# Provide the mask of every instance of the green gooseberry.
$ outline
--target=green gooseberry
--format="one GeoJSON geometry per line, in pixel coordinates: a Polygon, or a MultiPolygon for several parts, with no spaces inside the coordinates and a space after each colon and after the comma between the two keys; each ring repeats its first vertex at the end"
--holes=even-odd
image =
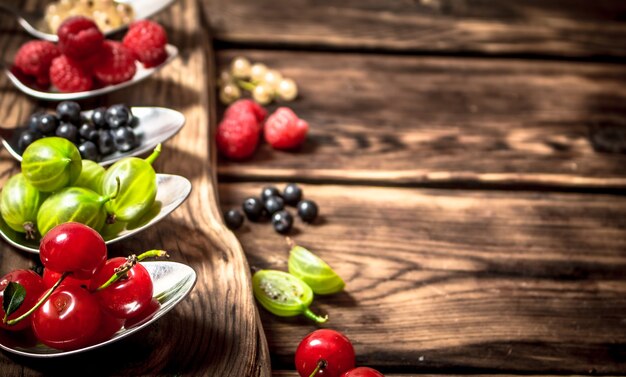
{"type": "Polygon", "coordinates": [[[41,206],[37,215],[37,223],[40,234],[43,236],[51,229],[57,225],[68,222],[78,222],[88,226],[97,231],[101,230],[107,219],[107,213],[104,207],[107,202],[112,199],[114,195],[108,196],[101,195],[88,189],[80,187],[68,187],[53,194],[45,200],[41,206]]]}
{"type": "Polygon", "coordinates": [[[345,286],[344,282],[326,262],[305,248],[297,245],[293,245],[288,261],[288,267],[289,273],[299,278],[307,284],[315,294],[319,294],[323,295],[336,293],[341,291],[345,286]]]}
{"type": "Polygon", "coordinates": [[[72,186],[77,187],[81,187],[89,189],[97,193],[100,193],[102,185],[103,178],[105,173],[105,168],[93,161],[89,160],[82,160],[82,169],[78,179],[74,182],[72,186]]]}
{"type": "Polygon", "coordinates": [[[37,229],[36,224],[38,211],[47,196],[46,194],[39,191],[26,180],[21,172],[8,179],[0,195],[0,212],[2,217],[9,227],[18,232],[25,233],[26,239],[34,239],[37,229]]]}
{"type": "Polygon", "coordinates": [[[129,157],[121,159],[111,166],[106,172],[103,178],[102,185],[102,194],[112,196],[117,189],[117,179],[121,184],[119,191],[119,195],[106,204],[107,211],[121,221],[130,222],[140,218],[143,214],[149,210],[155,201],[157,189],[156,174],[152,166],[152,164],[159,155],[161,151],[161,145],[160,143],[146,160],[134,157],[129,157]]]}
{"type": "Polygon", "coordinates": [[[79,151],[73,143],[66,139],[58,137],[47,137],[35,141],[27,147],[22,156],[21,168],[25,178],[36,188],[43,192],[54,192],[75,182],[81,172],[82,168],[81,157],[79,151]]]}
{"type": "Polygon", "coordinates": [[[321,317],[312,312],[309,307],[313,299],[313,293],[311,289],[308,285],[298,278],[285,272],[274,270],[259,270],[254,274],[252,279],[254,296],[263,307],[277,316],[288,317],[296,316],[301,314],[317,323],[323,323],[327,321],[328,317],[321,317]]]}

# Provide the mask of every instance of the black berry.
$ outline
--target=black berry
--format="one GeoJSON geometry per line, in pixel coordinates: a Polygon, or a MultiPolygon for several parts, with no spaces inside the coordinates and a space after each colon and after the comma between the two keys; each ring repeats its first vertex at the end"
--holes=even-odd
{"type": "Polygon", "coordinates": [[[251,197],[245,200],[242,206],[244,212],[247,217],[250,221],[257,221],[261,218],[263,214],[264,208],[263,204],[259,198],[251,197]]]}
{"type": "Polygon", "coordinates": [[[79,104],[75,102],[71,101],[62,101],[57,107],[57,114],[61,121],[67,122],[71,123],[75,125],[80,125],[80,113],[81,109],[79,104]]]}
{"type": "Polygon", "coordinates": [[[304,200],[299,202],[297,206],[298,214],[302,220],[309,223],[314,221],[318,214],[318,208],[315,202],[308,200],[304,200]]]}
{"type": "Polygon", "coordinates": [[[78,128],[74,124],[62,121],[58,127],[55,132],[56,136],[64,138],[76,144],[79,140],[78,128]]]}
{"type": "Polygon", "coordinates": [[[93,111],[91,117],[92,122],[97,129],[108,128],[108,126],[105,115],[107,110],[105,107],[100,107],[94,110],[93,111]]]}
{"type": "Polygon", "coordinates": [[[59,120],[55,115],[51,114],[44,114],[39,117],[38,126],[38,131],[45,135],[54,135],[56,130],[59,125],[59,120]]]}
{"type": "Polygon", "coordinates": [[[40,117],[43,115],[40,113],[35,113],[30,116],[29,119],[27,126],[28,130],[32,131],[39,132],[39,123],[40,117]]]}
{"type": "Polygon", "coordinates": [[[98,132],[93,124],[89,123],[84,123],[80,126],[79,130],[79,134],[81,138],[94,142],[98,139],[97,138],[98,132]]]}
{"type": "Polygon", "coordinates": [[[126,105],[121,104],[117,104],[112,106],[108,108],[105,114],[105,118],[107,123],[109,127],[114,129],[117,128],[127,126],[131,123],[132,114],[126,105]]]}
{"type": "Polygon", "coordinates": [[[264,202],[265,208],[270,215],[271,215],[283,209],[284,207],[284,203],[283,199],[279,196],[271,196],[264,202]]]}
{"type": "Polygon", "coordinates": [[[261,200],[265,202],[269,198],[273,196],[280,196],[280,192],[279,191],[276,187],[272,186],[267,186],[262,189],[261,196],[261,200]]]}
{"type": "Polygon", "coordinates": [[[297,185],[293,183],[289,183],[285,188],[282,195],[285,202],[290,205],[294,206],[298,204],[302,198],[302,189],[297,185]]]}
{"type": "Polygon", "coordinates": [[[98,150],[96,146],[93,142],[89,141],[84,142],[78,146],[78,149],[82,158],[88,160],[97,161],[98,157],[98,150]]]}
{"type": "Polygon", "coordinates": [[[115,147],[113,137],[109,130],[99,130],[98,133],[98,139],[97,146],[99,151],[101,155],[106,155],[110,154],[115,151],[115,147]]]}
{"type": "Polygon", "coordinates": [[[115,146],[117,150],[121,152],[125,152],[129,151],[135,147],[137,142],[137,139],[132,129],[128,127],[120,127],[112,131],[115,146]]]}
{"type": "Polygon", "coordinates": [[[288,233],[291,229],[293,225],[293,217],[287,210],[282,210],[277,212],[272,215],[272,223],[275,230],[279,233],[283,234],[288,233]]]}
{"type": "Polygon", "coordinates": [[[242,214],[239,210],[233,209],[231,209],[224,214],[225,221],[228,228],[234,230],[238,229],[243,224],[244,218],[242,214]]]}
{"type": "Polygon", "coordinates": [[[42,137],[39,133],[29,130],[24,130],[20,135],[17,142],[19,152],[21,153],[31,144],[36,140],[42,137]]]}

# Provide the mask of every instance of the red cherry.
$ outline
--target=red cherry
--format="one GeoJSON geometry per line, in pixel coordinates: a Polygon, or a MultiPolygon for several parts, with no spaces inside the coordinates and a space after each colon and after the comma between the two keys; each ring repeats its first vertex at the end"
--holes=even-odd
{"type": "Polygon", "coordinates": [[[118,257],[107,260],[105,264],[96,272],[90,283],[89,289],[95,292],[95,295],[103,308],[112,315],[119,318],[127,319],[137,315],[145,309],[152,299],[153,290],[153,286],[151,278],[147,270],[139,263],[135,265],[128,271],[126,276],[121,278],[109,286],[101,290],[95,291],[114,275],[115,269],[127,262],[126,258],[118,257]]]}
{"type": "Polygon", "coordinates": [[[50,230],[42,239],[40,245],[40,258],[43,265],[47,268],[60,273],[71,272],[76,279],[90,279],[95,272],[106,260],[107,253],[106,246],[102,237],[93,229],[85,225],[73,222],[69,222],[57,226],[50,230]]]}
{"type": "Polygon", "coordinates": [[[132,317],[126,320],[125,325],[126,329],[141,325],[151,319],[154,315],[160,309],[161,305],[156,298],[152,298],[148,305],[145,307],[143,311],[132,317]]]}
{"type": "MultiPolygon", "coordinates": [[[[53,271],[45,267],[43,275],[43,282],[45,289],[49,289],[59,280],[62,275],[61,273],[53,271]]],[[[86,287],[90,284],[88,279],[83,280],[75,278],[71,276],[67,276],[61,283],[61,286],[65,285],[84,286],[86,287]]]]}
{"type": "Polygon", "coordinates": [[[384,377],[384,375],[376,370],[368,367],[360,367],[353,369],[343,374],[341,377],[384,377]]]}
{"type": "Polygon", "coordinates": [[[34,306],[45,289],[41,276],[30,270],[16,270],[9,273],[0,279],[0,328],[13,331],[22,330],[30,326],[31,320],[31,316],[11,326],[2,323],[2,318],[4,318],[5,312],[1,304],[4,299],[4,291],[9,282],[15,282],[20,284],[24,287],[26,294],[23,302],[19,309],[10,315],[7,319],[14,319],[22,315],[34,306]]]}
{"type": "Polygon", "coordinates": [[[83,287],[69,286],[60,286],[41,307],[36,310],[32,316],[32,328],[39,341],[50,347],[62,350],[72,350],[91,344],[101,324],[101,310],[95,297],[83,287]]]}
{"type": "Polygon", "coordinates": [[[124,320],[113,316],[101,308],[101,320],[100,325],[90,344],[96,344],[111,339],[116,332],[121,329],[124,324],[124,320]]]}
{"type": "Polygon", "coordinates": [[[321,329],[308,334],[300,343],[295,354],[295,365],[297,370],[301,377],[319,376],[330,377],[340,377],[342,373],[346,372],[354,368],[355,364],[355,354],[353,346],[347,337],[337,331],[326,329],[321,329]],[[320,362],[322,366],[317,373],[313,373],[320,362]]]}

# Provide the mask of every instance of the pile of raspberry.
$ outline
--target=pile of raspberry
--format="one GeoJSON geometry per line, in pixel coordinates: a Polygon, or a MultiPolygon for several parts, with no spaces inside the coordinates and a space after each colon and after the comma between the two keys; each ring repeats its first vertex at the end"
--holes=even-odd
{"type": "Polygon", "coordinates": [[[116,84],[130,80],[135,75],[138,61],[148,68],[161,64],[167,57],[166,49],[167,37],[165,30],[157,23],[147,20],[132,23],[122,42],[104,39],[104,36],[93,21],[81,16],[68,18],[60,26],[57,33],[59,40],[58,45],[45,41],[30,41],[21,46],[14,59],[14,71],[30,79],[38,88],[47,89],[51,84],[61,92],[81,92],[104,86],[116,84]]]}
{"type": "Polygon", "coordinates": [[[257,103],[248,99],[241,99],[232,104],[226,111],[222,120],[217,129],[216,138],[217,147],[221,154],[232,160],[245,160],[253,155],[259,143],[262,134],[267,142],[275,149],[292,150],[301,146],[305,140],[309,127],[307,122],[299,118],[290,108],[280,107],[267,118],[267,111],[257,103]]]}

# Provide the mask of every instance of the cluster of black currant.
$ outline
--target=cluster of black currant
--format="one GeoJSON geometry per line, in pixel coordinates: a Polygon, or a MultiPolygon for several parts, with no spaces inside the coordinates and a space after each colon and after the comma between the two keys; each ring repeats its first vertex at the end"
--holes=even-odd
{"type": "MultiPolygon", "coordinates": [[[[282,193],[274,186],[269,186],[262,188],[261,197],[250,197],[245,200],[242,205],[243,211],[250,221],[257,222],[269,216],[273,226],[276,231],[283,234],[287,233],[292,229],[294,220],[292,214],[284,208],[287,205],[296,206],[298,215],[304,222],[311,223],[315,220],[318,214],[318,208],[316,202],[309,200],[302,200],[303,192],[299,186],[293,183],[289,183],[284,189],[282,193]]],[[[244,218],[241,212],[237,209],[231,209],[224,214],[226,225],[231,229],[237,229],[243,224],[244,218]]]]}
{"type": "Polygon", "coordinates": [[[17,145],[21,154],[32,142],[43,137],[54,136],[65,138],[76,145],[83,159],[97,161],[103,157],[117,151],[126,152],[138,146],[138,139],[132,128],[137,126],[139,120],[133,116],[130,110],[126,105],[120,104],[114,105],[108,108],[102,107],[93,110],[89,116],[82,114],[80,105],[72,101],[65,101],[58,104],[56,114],[44,113],[36,113],[31,115],[27,127],[18,134],[17,145]]]}

